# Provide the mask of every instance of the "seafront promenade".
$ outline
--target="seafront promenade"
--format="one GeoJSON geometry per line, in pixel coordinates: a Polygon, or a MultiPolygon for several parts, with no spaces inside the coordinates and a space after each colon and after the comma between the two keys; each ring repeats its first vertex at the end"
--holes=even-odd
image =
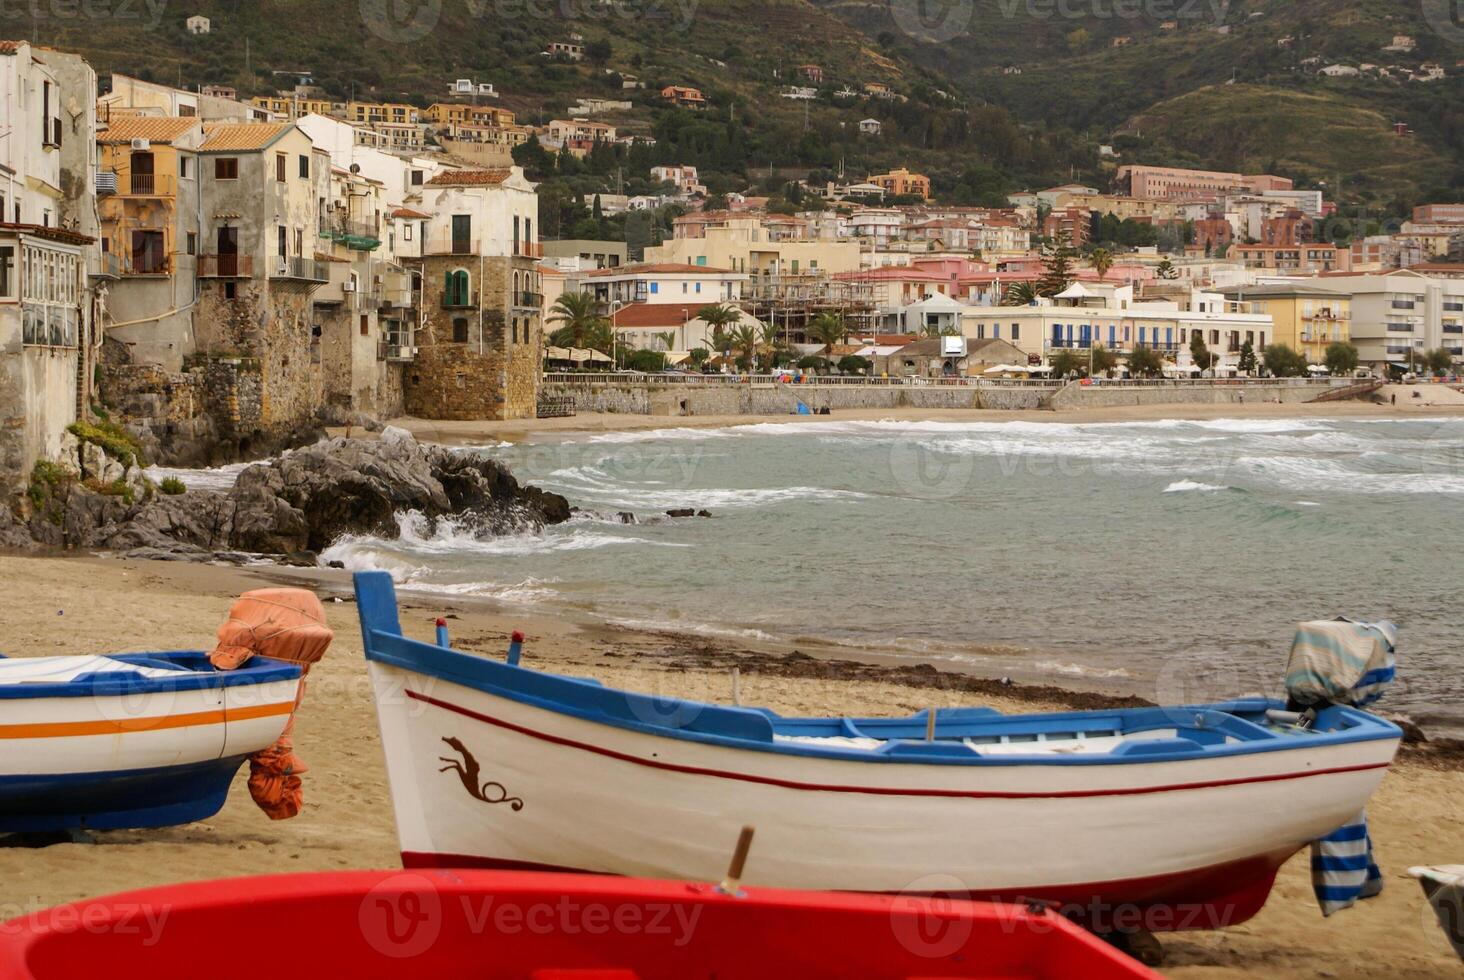
{"type": "Polygon", "coordinates": [[[843,410],[914,408],[919,409],[1054,410],[1153,405],[1274,403],[1298,404],[1350,394],[1365,398],[1377,385],[1350,379],[1183,379],[1064,381],[1019,379],[859,377],[838,376],[793,378],[788,375],[642,375],[623,373],[545,373],[540,396],[545,403],[573,403],[575,411],[654,416],[752,415],[773,416],[843,410]]]}

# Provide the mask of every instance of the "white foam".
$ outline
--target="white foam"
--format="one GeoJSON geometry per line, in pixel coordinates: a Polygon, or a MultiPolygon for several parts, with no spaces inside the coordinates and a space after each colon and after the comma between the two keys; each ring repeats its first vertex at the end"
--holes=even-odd
{"type": "Polygon", "coordinates": [[[1163,492],[1168,493],[1193,492],[1195,491],[1206,492],[1222,491],[1232,489],[1225,485],[1212,484],[1189,480],[1180,480],[1169,484],[1163,492]]]}
{"type": "Polygon", "coordinates": [[[267,464],[270,460],[255,461],[235,463],[213,468],[176,468],[157,466],[149,466],[143,471],[146,477],[156,483],[171,478],[180,480],[187,489],[216,490],[229,490],[234,486],[240,473],[248,467],[260,463],[267,464]]]}

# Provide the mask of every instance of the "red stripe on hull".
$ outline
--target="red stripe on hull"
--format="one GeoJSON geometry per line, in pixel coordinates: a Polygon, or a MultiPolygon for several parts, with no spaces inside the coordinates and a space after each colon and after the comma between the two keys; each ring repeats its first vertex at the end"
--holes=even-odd
{"type": "MultiPolygon", "coordinates": [[[[1273,853],[1198,869],[1153,876],[1085,884],[1067,884],[995,891],[974,891],[953,897],[1016,903],[1039,901],[1055,906],[1063,915],[1100,932],[1127,931],[1143,928],[1153,932],[1224,929],[1252,919],[1265,904],[1278,870],[1295,851],[1273,853]]],[[[609,875],[613,873],[483,856],[405,851],[400,854],[404,868],[479,869],[609,875]]]]}
{"type": "Polygon", "coordinates": [[[1039,792],[947,790],[941,789],[874,787],[828,784],[816,784],[744,773],[736,773],[646,759],[609,749],[537,731],[414,691],[406,691],[408,697],[488,724],[540,740],[646,767],[689,774],[776,786],[795,790],[922,797],[941,797],[991,799],[1037,799],[1137,795],[1262,783],[1387,768],[1387,762],[1266,775],[1155,786],[1039,792]]]}

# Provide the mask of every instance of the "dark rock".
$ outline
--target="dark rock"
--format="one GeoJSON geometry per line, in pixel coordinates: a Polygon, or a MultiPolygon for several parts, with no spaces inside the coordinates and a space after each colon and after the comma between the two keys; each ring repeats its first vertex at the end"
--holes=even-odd
{"type": "Polygon", "coordinates": [[[680,508],[666,511],[667,516],[675,518],[684,518],[697,516],[693,508],[680,508]]]}
{"type": "Polygon", "coordinates": [[[327,567],[335,569],[345,569],[346,567],[345,562],[338,560],[331,560],[327,562],[327,567]]]}
{"type": "Polygon", "coordinates": [[[0,548],[11,538],[54,547],[106,547],[117,551],[187,556],[242,552],[285,556],[290,563],[316,565],[318,552],[346,533],[398,536],[398,515],[414,511],[431,523],[450,517],[460,528],[496,534],[569,520],[572,511],[562,496],[519,484],[502,463],[483,454],[455,452],[439,446],[421,446],[404,430],[387,427],[379,440],[336,439],[317,443],[270,462],[246,468],[229,491],[194,490],[182,495],[156,495],[130,506],[122,497],[98,494],[77,483],[58,488],[27,524],[0,519],[0,548]]]}
{"type": "Polygon", "coordinates": [[[713,516],[710,511],[703,509],[696,512],[696,516],[700,518],[709,518],[713,516]]]}
{"type": "Polygon", "coordinates": [[[623,524],[634,524],[638,523],[637,519],[635,514],[630,512],[618,512],[616,515],[616,519],[623,524]]]}

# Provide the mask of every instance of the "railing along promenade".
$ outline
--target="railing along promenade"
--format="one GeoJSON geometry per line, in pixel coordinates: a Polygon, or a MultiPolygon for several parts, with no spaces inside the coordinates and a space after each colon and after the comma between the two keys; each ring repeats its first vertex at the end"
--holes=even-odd
{"type": "MultiPolygon", "coordinates": [[[[1068,381],[1040,379],[887,377],[790,375],[786,374],[695,374],[619,372],[544,372],[544,383],[589,386],[603,384],[662,386],[691,386],[770,385],[781,383],[798,386],[927,387],[1062,388],[1068,381]]],[[[1090,386],[1096,388],[1148,388],[1280,386],[1302,386],[1322,389],[1355,383],[1353,379],[1267,378],[1220,378],[1211,379],[1097,379],[1090,386]]]]}

